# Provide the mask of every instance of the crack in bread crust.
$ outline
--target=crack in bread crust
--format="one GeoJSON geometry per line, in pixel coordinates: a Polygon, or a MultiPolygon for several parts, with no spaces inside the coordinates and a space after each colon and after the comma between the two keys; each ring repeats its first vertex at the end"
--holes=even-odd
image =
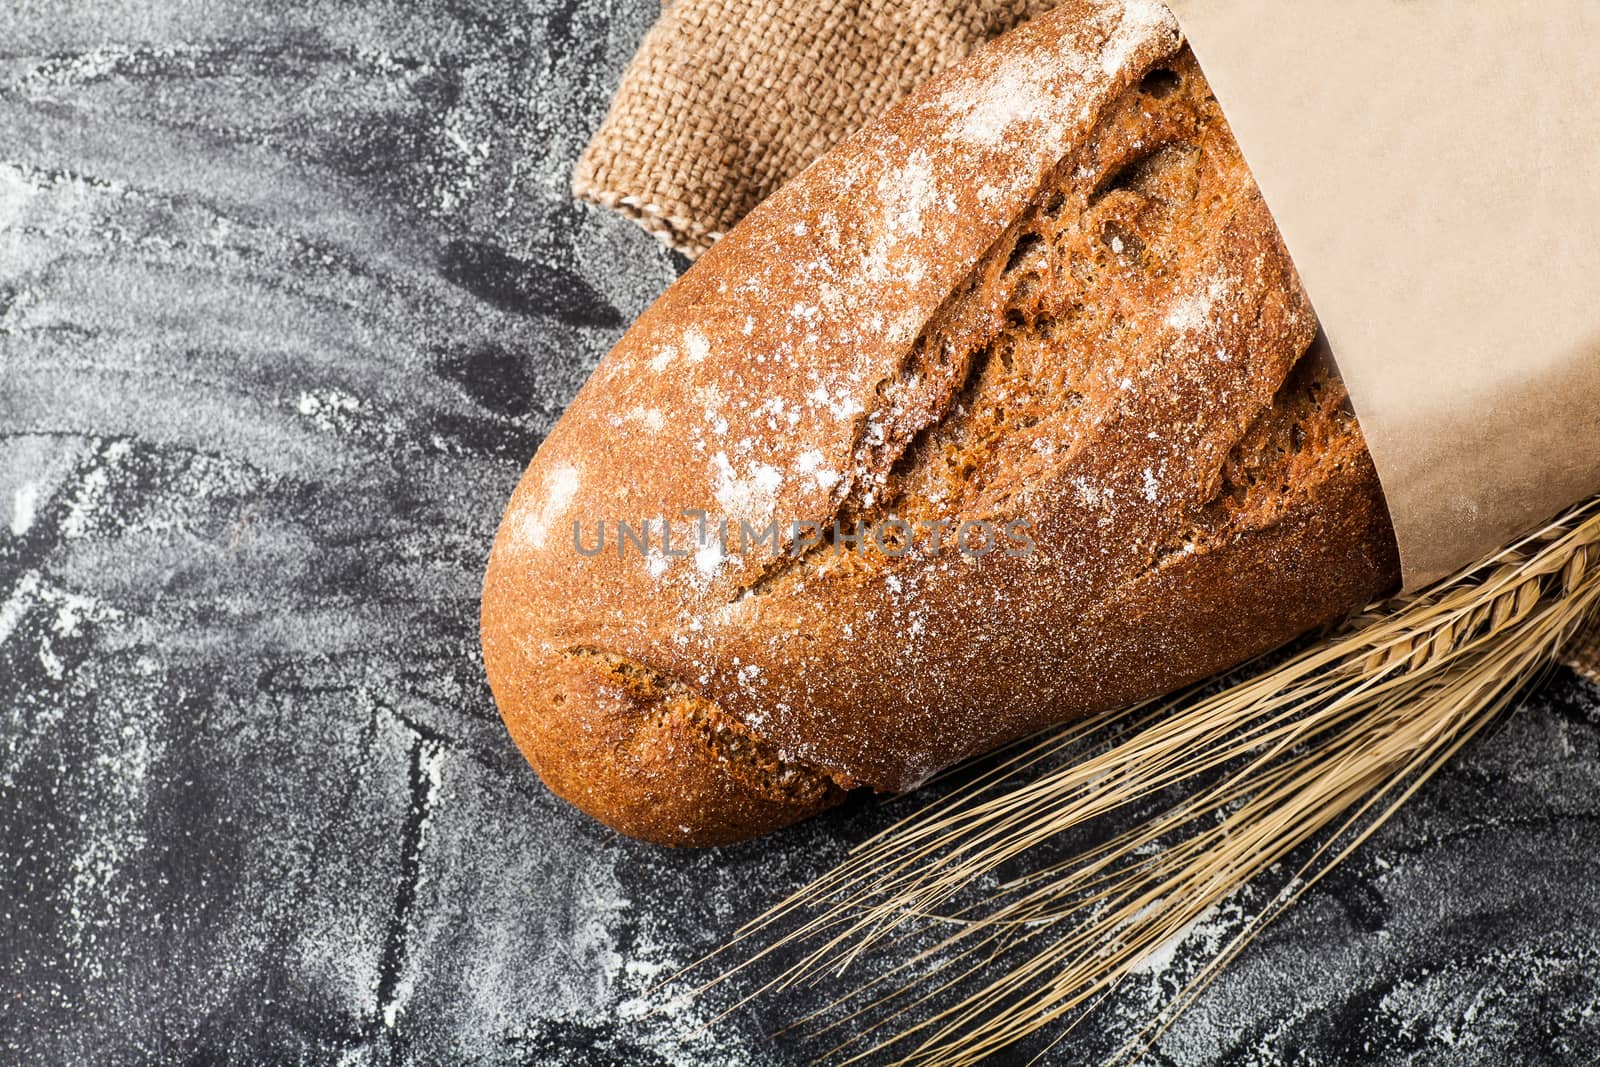
{"type": "Polygon", "coordinates": [[[690,730],[736,780],[769,799],[804,806],[816,805],[855,786],[847,778],[785,755],[751,728],[725,714],[719,706],[682,681],[632,658],[595,648],[576,646],[563,650],[564,657],[606,677],[647,709],[640,717],[673,718],[690,730]]]}
{"type": "MultiPolygon", "coordinates": [[[[1206,153],[1236,155],[1215,103],[1187,50],[1154,66],[1108,111],[1083,149],[1061,161],[1025,211],[991,247],[923,328],[896,374],[879,382],[877,409],[861,417],[847,491],[840,493],[830,523],[872,522],[893,513],[914,522],[1016,516],[1023,483],[1013,478],[1002,492],[985,493],[995,470],[1032,461],[1020,443],[1059,445],[1055,469],[1065,468],[1095,442],[1097,425],[1113,417],[1119,398],[1094,378],[1103,348],[1085,340],[1113,335],[1120,326],[1100,311],[1109,290],[1130,287],[1129,274],[1158,279],[1193,227],[1210,222],[1213,202],[1243,163],[1206,159],[1206,153]],[[1138,138],[1120,136],[1131,121],[1140,125],[1138,138]]],[[[1152,549],[1149,566],[1180,552],[1202,551],[1243,529],[1264,526],[1284,507],[1268,486],[1304,493],[1307,484],[1275,476],[1293,470],[1317,472],[1317,460],[1365,448],[1336,372],[1316,338],[1309,312],[1298,326],[1294,357],[1265,368],[1264,403],[1235,425],[1233,440],[1215,455],[1209,496],[1182,505],[1193,514],[1186,535],[1152,549]],[[1304,403],[1303,390],[1311,388],[1317,400],[1304,403]]],[[[830,530],[821,543],[799,556],[776,557],[731,598],[773,593],[810,574],[860,569],[836,562],[830,530]]],[[[1267,306],[1256,304],[1248,328],[1259,332],[1267,306]]],[[[892,562],[869,551],[872,567],[892,566],[892,562]]],[[[1036,479],[1050,478],[1046,465],[1033,462],[1036,479]]],[[[1299,289],[1289,272],[1282,288],[1299,289]]]]}

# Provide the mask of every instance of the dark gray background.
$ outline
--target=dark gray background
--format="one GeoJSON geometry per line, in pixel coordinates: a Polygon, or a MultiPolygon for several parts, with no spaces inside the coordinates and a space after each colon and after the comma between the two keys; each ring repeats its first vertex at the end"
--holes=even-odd
{"type": "MultiPolygon", "coordinates": [[[[524,462],[598,357],[681,266],[627,222],[569,200],[566,175],[658,2],[347,1],[9,0],[0,16],[0,958],[0,1060],[23,1063],[220,1061],[723,1064],[796,1062],[797,1049],[759,1036],[804,1005],[780,1001],[707,1031],[699,1003],[643,1017],[641,995],[656,976],[714,945],[742,919],[816,874],[888,816],[866,803],[741,849],[678,854],[622,840],[551,799],[506,740],[482,677],[476,638],[477,584],[499,512],[524,462]]],[[[1563,672],[1421,794],[1408,811],[1249,951],[1156,1051],[1154,1063],[1581,1063],[1600,1057],[1600,696],[1563,672]]],[[[1051,1062],[1078,1062],[1086,1046],[1063,1044],[1051,1062]]]]}

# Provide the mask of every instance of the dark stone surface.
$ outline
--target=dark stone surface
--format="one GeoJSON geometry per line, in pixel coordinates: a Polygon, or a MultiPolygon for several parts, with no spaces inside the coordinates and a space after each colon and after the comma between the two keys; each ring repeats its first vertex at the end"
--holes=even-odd
{"type": "MultiPolygon", "coordinates": [[[[674,260],[626,222],[568,201],[565,176],[657,4],[483,0],[255,2],[12,0],[0,22],[0,1061],[21,1063],[290,1062],[740,1064],[797,1062],[795,1047],[760,1036],[805,1002],[773,1002],[707,1030],[702,1003],[644,1016],[641,996],[657,975],[694,958],[777,897],[820,872],[889,814],[864,803],[757,844],[718,852],[672,853],[620,839],[551,799],[506,740],[483,680],[476,641],[476,592],[494,524],[522,466],[603,350],[676,272],[674,260]]],[[[1433,783],[1390,827],[1257,943],[1161,1044],[1153,1063],[1590,1063],[1600,1053],[1600,697],[1562,673],[1433,783]]],[[[1063,1043],[1049,1062],[1078,1063],[1083,1049],[1063,1043]]]]}

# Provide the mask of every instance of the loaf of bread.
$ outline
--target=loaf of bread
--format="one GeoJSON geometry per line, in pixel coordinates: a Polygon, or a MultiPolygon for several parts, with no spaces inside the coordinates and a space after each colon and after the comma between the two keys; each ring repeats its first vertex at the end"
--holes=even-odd
{"type": "Polygon", "coordinates": [[[551,790],[619,831],[664,844],[711,845],[750,837],[827,809],[853,788],[903,791],[954,762],[1060,721],[1165,693],[1337,619],[1399,583],[1398,553],[1375,473],[1308,300],[1222,116],[1166,7],[1146,0],[1074,0],[991,44],[825,156],[763,204],[671,286],[603,360],[539,450],[511,500],[489,561],[481,631],[488,676],[510,733],[551,790]]]}

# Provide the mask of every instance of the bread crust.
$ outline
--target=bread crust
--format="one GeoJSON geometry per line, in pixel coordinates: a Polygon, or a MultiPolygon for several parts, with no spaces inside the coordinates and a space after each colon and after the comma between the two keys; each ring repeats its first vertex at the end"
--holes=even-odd
{"type": "Polygon", "coordinates": [[[1071,2],[999,39],[818,161],[753,212],[669,289],[603,360],[532,461],[505,514],[486,576],[481,630],[489,679],[512,736],[553,791],[625,833],[666,844],[719,844],[770,830],[827,808],[855,786],[904,790],[950,763],[1058,721],[1166,692],[1250,657],[1356,608],[1398,582],[1398,557],[1375,474],[1282,243],[1170,14],[1161,4],[1071,2]],[[791,552],[795,522],[878,521],[892,515],[929,522],[1027,520],[1033,552],[845,551],[829,543],[791,552]],[[685,509],[789,531],[783,551],[577,552],[572,525],[591,546],[597,525],[667,518],[686,531],[685,509]]]}

